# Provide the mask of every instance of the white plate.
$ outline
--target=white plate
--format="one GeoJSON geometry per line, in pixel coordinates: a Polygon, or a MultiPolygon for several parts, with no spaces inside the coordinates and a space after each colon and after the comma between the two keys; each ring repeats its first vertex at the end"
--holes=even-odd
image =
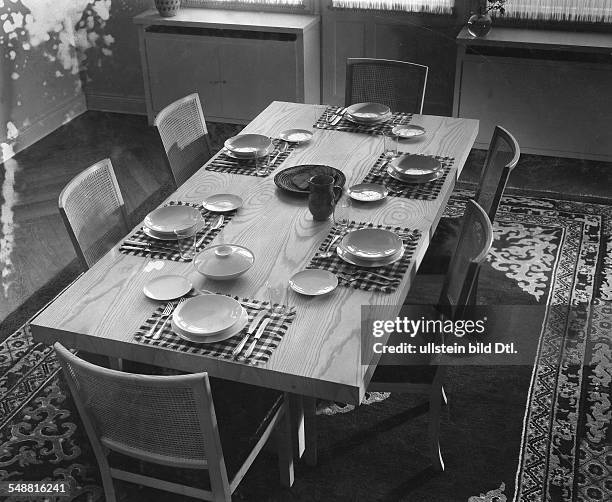
{"type": "Polygon", "coordinates": [[[392,128],[392,133],[397,136],[404,139],[409,138],[414,138],[425,134],[426,130],[422,127],[417,125],[397,125],[392,128]]]}
{"type": "MultiPolygon", "coordinates": [[[[154,231],[150,229],[146,226],[142,226],[142,230],[147,236],[157,240],[168,241],[176,241],[177,239],[176,235],[173,232],[169,234],[159,233],[154,231]]],[[[202,217],[195,228],[195,233],[200,232],[203,227],[205,223],[204,219],[202,217]]]]}
{"type": "Polygon", "coordinates": [[[189,292],[192,288],[192,284],[186,277],[175,275],[163,275],[152,279],[143,287],[143,291],[146,296],[154,300],[165,301],[173,300],[181,297],[189,292]]]}
{"type": "Polygon", "coordinates": [[[245,309],[239,320],[230,328],[218,334],[207,336],[200,336],[192,334],[181,329],[171,319],[171,328],[177,336],[191,342],[207,344],[222,341],[230,338],[242,332],[242,331],[248,323],[248,314],[245,309]]]}
{"type": "Polygon", "coordinates": [[[389,107],[385,105],[377,103],[358,103],[348,106],[345,113],[346,116],[354,121],[365,123],[376,123],[387,120],[391,117],[391,111],[389,107]]]}
{"type": "Polygon", "coordinates": [[[346,252],[341,246],[337,246],[336,251],[339,257],[348,263],[361,267],[370,268],[380,267],[388,265],[394,263],[400,259],[401,259],[404,253],[404,247],[396,254],[384,259],[372,261],[370,260],[362,260],[355,257],[346,252]]]}
{"type": "Polygon", "coordinates": [[[363,183],[355,185],[348,188],[348,195],[353,199],[364,202],[377,201],[386,198],[389,192],[387,188],[384,185],[372,183],[363,183]]]}
{"type": "Polygon", "coordinates": [[[203,250],[195,256],[193,263],[196,270],[203,275],[215,280],[229,280],[237,278],[251,268],[255,259],[254,254],[249,249],[242,246],[231,244],[222,244],[209,247],[203,250]]]}
{"type": "Polygon", "coordinates": [[[215,194],[204,200],[202,204],[205,209],[214,212],[222,213],[231,211],[242,207],[243,203],[242,198],[237,195],[231,194],[215,194]]]}
{"type": "Polygon", "coordinates": [[[224,147],[235,155],[247,158],[251,158],[263,155],[269,149],[272,144],[272,140],[269,137],[257,134],[240,134],[225,140],[224,147]]]}
{"type": "Polygon", "coordinates": [[[338,284],[338,279],[336,275],[326,270],[316,269],[306,269],[295,274],[290,278],[289,283],[290,287],[296,292],[301,294],[314,296],[326,294],[334,290],[338,284]]]}
{"type": "Polygon", "coordinates": [[[274,151],[274,146],[272,143],[266,150],[253,154],[242,155],[233,153],[232,151],[225,149],[224,153],[230,157],[239,160],[250,160],[258,158],[264,157],[270,154],[274,151]]]}
{"type": "Polygon", "coordinates": [[[232,298],[223,295],[211,294],[206,294],[191,298],[178,306],[174,311],[172,318],[177,327],[188,333],[201,336],[218,334],[234,325],[240,319],[243,314],[243,308],[241,304],[232,298]]]}
{"type": "Polygon", "coordinates": [[[291,129],[283,131],[279,134],[279,138],[287,142],[296,144],[305,143],[311,140],[314,134],[310,131],[301,129],[291,129]]]}
{"type": "Polygon", "coordinates": [[[408,176],[413,177],[430,176],[441,169],[441,163],[434,158],[420,155],[404,154],[392,159],[388,164],[403,176],[408,177],[408,176]]]}
{"type": "Polygon", "coordinates": [[[157,209],[148,214],[144,220],[144,225],[155,233],[161,235],[165,234],[170,235],[177,231],[182,231],[187,230],[195,226],[202,217],[200,211],[196,208],[184,205],[169,205],[157,209]]]}
{"type": "Polygon", "coordinates": [[[441,169],[431,174],[423,176],[413,177],[409,176],[405,176],[401,173],[397,172],[393,167],[394,166],[389,165],[387,169],[387,173],[393,178],[404,183],[413,184],[425,184],[440,178],[444,175],[444,171],[445,170],[441,169]]]}
{"type": "Polygon", "coordinates": [[[400,237],[388,230],[373,228],[364,228],[348,232],[341,240],[338,246],[351,255],[360,260],[379,260],[394,256],[397,252],[403,248],[403,243],[400,237]]]}

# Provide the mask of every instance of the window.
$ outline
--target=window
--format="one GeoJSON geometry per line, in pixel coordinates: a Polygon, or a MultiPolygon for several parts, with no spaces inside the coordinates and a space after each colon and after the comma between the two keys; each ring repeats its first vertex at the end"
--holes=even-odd
{"type": "Polygon", "coordinates": [[[452,14],[455,0],[332,0],[332,6],[336,8],[357,9],[386,10],[440,14],[452,14]]]}
{"type": "Polygon", "coordinates": [[[229,6],[237,6],[241,5],[246,6],[255,5],[277,7],[275,6],[286,7],[300,7],[307,4],[308,0],[185,0],[181,3],[187,7],[197,7],[204,6],[208,7],[225,8],[229,6]]]}
{"type": "Polygon", "coordinates": [[[565,21],[592,22],[612,22],[612,0],[509,0],[505,6],[507,16],[513,18],[540,20],[565,21]]]}

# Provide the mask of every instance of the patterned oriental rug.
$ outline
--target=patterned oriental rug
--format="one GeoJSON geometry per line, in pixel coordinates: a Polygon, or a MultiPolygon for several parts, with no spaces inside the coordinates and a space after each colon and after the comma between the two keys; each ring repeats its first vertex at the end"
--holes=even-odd
{"type": "MultiPolygon", "coordinates": [[[[328,403],[318,409],[320,459],[316,469],[298,465],[295,486],[289,490],[278,487],[274,457],[259,458],[235,495],[236,500],[261,501],[368,501],[373,500],[501,502],[508,500],[527,501],[612,501],[611,395],[612,358],[612,207],[592,203],[518,195],[505,196],[495,226],[495,242],[480,277],[479,300],[484,303],[542,305],[541,314],[522,321],[521,328],[533,338],[531,364],[520,366],[457,366],[448,369],[450,403],[443,413],[441,442],[447,471],[437,474],[427,468],[426,406],[413,396],[368,394],[367,406],[354,407],[328,403]],[[568,306],[588,305],[576,311],[568,306]]],[[[50,348],[33,343],[26,327],[10,335],[0,345],[0,480],[68,480],[73,487],[71,500],[88,501],[104,500],[96,464],[79,418],[50,348]]],[[[194,500],[118,483],[123,500],[194,500]]],[[[470,191],[456,190],[447,208],[447,217],[460,216],[470,191]]]]}

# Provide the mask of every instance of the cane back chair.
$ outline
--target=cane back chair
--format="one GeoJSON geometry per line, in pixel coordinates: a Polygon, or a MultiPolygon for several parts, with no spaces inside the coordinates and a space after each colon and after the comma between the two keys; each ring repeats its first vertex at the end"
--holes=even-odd
{"type": "Polygon", "coordinates": [[[348,58],[346,66],[345,106],[362,102],[375,102],[390,106],[391,111],[422,114],[428,74],[428,66],[408,62],[368,58],[348,58]]]}
{"type": "Polygon", "coordinates": [[[59,195],[59,210],[77,255],[84,269],[88,269],[129,231],[127,216],[124,203],[111,161],[107,158],[98,162],[79,174],[68,183],[59,195]]]}
{"type": "MultiPolygon", "coordinates": [[[[496,126],[490,144],[481,174],[479,185],[475,197],[476,202],[485,210],[491,222],[494,222],[509,176],[518,163],[520,156],[520,148],[514,136],[501,126],[496,126]]],[[[453,251],[456,245],[461,223],[461,218],[442,217],[440,221],[427,252],[419,269],[419,274],[444,274],[448,265],[453,251]]],[[[472,292],[476,295],[476,289],[472,292]]]]}
{"type": "MultiPolygon", "coordinates": [[[[213,402],[209,378],[206,373],[166,376],[131,374],[100,367],[79,358],[60,344],[55,342],[54,348],[94,451],[100,469],[107,502],[117,501],[113,478],[205,500],[230,501],[233,492],[273,432],[277,433],[282,483],[290,487],[293,481],[293,457],[287,406],[281,393],[261,389],[267,395],[259,400],[257,394],[251,395],[257,412],[249,410],[243,413],[248,431],[230,430],[225,436],[226,419],[232,420],[241,414],[231,408],[225,410],[229,416],[222,416],[213,402]],[[179,470],[208,471],[210,489],[178,483],[179,470]],[[125,468],[110,466],[117,457],[132,459],[125,468]],[[140,473],[130,471],[134,458],[141,462],[140,473]],[[222,443],[222,437],[232,439],[232,448],[222,443]],[[156,468],[158,476],[148,474],[156,468]],[[249,438],[243,441],[243,433],[249,438]]],[[[206,481],[198,475],[196,481],[206,481]]]]}
{"type": "Polygon", "coordinates": [[[153,124],[157,127],[166,153],[170,171],[176,187],[180,186],[211,158],[211,147],[206,124],[198,93],[193,93],[178,100],[168,105],[158,113],[153,124]]]}
{"type": "MultiPolygon", "coordinates": [[[[491,224],[485,211],[475,201],[469,200],[458,244],[442,286],[437,308],[432,308],[431,317],[457,319],[463,316],[478,275],[478,270],[492,244],[493,235],[491,224]]],[[[426,358],[418,361],[420,365],[395,365],[398,359],[390,360],[393,356],[382,355],[369,384],[368,391],[403,393],[429,393],[429,444],[431,460],[435,469],[444,471],[444,464],[441,453],[439,439],[441,405],[447,401],[443,385],[446,369],[445,365],[436,363],[437,361],[426,358]]],[[[316,429],[314,425],[314,414],[311,408],[308,412],[307,460],[311,463],[316,463],[316,429]]],[[[400,316],[410,317],[411,308],[407,307],[400,312],[400,316]]],[[[424,313],[423,309],[417,309],[419,315],[424,313]]]]}

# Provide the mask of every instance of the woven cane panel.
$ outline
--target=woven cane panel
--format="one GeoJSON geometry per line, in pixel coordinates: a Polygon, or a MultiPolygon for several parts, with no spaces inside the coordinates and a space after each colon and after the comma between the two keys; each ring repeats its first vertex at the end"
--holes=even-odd
{"type": "Polygon", "coordinates": [[[182,184],[186,180],[208,160],[209,153],[205,138],[208,132],[202,117],[202,112],[198,102],[194,99],[175,103],[172,108],[166,111],[158,126],[159,131],[177,186],[182,184]]]}
{"type": "Polygon", "coordinates": [[[462,229],[458,244],[452,259],[448,273],[449,281],[447,285],[447,296],[451,304],[457,305],[460,300],[461,292],[468,275],[470,262],[476,258],[486,247],[487,223],[481,213],[470,207],[465,216],[462,229]]]}
{"type": "Polygon", "coordinates": [[[203,436],[197,417],[197,410],[192,391],[188,388],[173,387],[169,388],[151,387],[133,382],[119,381],[99,374],[93,375],[85,370],[70,366],[71,373],[76,377],[85,405],[94,419],[98,434],[129,447],[179,460],[206,460],[203,436]]]}
{"type": "Polygon", "coordinates": [[[401,66],[378,64],[357,64],[351,65],[352,77],[352,83],[350,91],[349,104],[364,102],[373,102],[385,104],[390,107],[392,111],[399,112],[420,113],[423,81],[423,73],[421,68],[410,65],[401,66]]]}
{"type": "Polygon", "coordinates": [[[71,227],[76,237],[87,262],[90,266],[108,251],[123,235],[125,231],[121,202],[111,175],[111,168],[109,163],[104,163],[84,177],[76,178],[66,189],[64,201],[64,208],[71,227]]]}

